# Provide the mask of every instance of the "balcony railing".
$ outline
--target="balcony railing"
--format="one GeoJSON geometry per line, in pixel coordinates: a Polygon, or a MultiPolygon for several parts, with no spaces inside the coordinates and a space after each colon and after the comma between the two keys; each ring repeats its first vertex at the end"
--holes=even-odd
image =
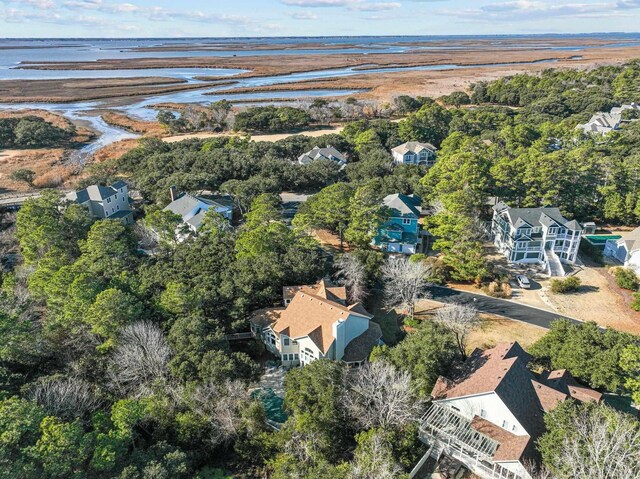
{"type": "Polygon", "coordinates": [[[499,446],[498,442],[479,432],[471,427],[471,421],[452,409],[434,403],[423,418],[420,430],[420,438],[425,442],[434,446],[445,454],[461,461],[465,466],[484,479],[526,479],[521,476],[493,462],[492,458],[499,446]]]}
{"type": "Polygon", "coordinates": [[[434,403],[423,418],[422,424],[420,430],[442,440],[452,440],[461,443],[483,457],[491,458],[499,446],[498,442],[479,432],[471,427],[471,421],[455,411],[449,408],[434,403]]]}

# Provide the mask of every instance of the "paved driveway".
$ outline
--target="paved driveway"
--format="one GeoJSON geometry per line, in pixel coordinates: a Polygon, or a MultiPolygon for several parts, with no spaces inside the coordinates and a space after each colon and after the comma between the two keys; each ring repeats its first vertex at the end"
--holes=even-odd
{"type": "Polygon", "coordinates": [[[553,321],[562,318],[568,319],[576,323],[580,323],[580,321],[573,318],[566,317],[556,313],[543,310],[506,300],[498,299],[483,295],[466,292],[444,287],[434,286],[428,288],[431,298],[435,301],[447,303],[471,304],[481,312],[498,315],[548,329],[553,321]]]}

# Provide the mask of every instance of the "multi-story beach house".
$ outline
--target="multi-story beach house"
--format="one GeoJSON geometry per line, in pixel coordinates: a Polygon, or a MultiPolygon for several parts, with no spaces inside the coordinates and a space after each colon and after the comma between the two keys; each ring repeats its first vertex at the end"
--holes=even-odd
{"type": "Polygon", "coordinates": [[[221,215],[231,222],[233,215],[233,202],[230,198],[221,196],[208,198],[192,195],[188,193],[178,194],[175,186],[170,188],[171,202],[163,209],[180,216],[182,223],[188,227],[193,232],[197,232],[201,225],[206,213],[211,210],[221,215]]]}
{"type": "Polygon", "coordinates": [[[527,367],[531,358],[518,343],[502,343],[491,349],[485,350],[477,349],[469,356],[459,374],[450,379],[439,377],[431,394],[433,400],[430,408],[422,419],[418,436],[429,448],[419,466],[429,458],[440,460],[444,455],[456,459],[477,476],[484,479],[531,479],[526,466],[539,460],[535,447],[536,440],[545,432],[543,416],[568,399],[601,402],[602,394],[581,385],[566,370],[546,371],[539,374],[532,373],[527,367]]]}
{"type": "Polygon", "coordinates": [[[505,255],[510,262],[517,263],[535,263],[543,265],[550,276],[565,276],[565,271],[562,264],[575,264],[582,234],[582,227],[576,220],[568,220],[561,214],[559,209],[547,207],[539,208],[511,208],[500,202],[493,207],[492,234],[495,244],[499,251],[505,255]]]}
{"type": "Polygon", "coordinates": [[[373,316],[359,303],[347,305],[345,286],[335,286],[322,279],[317,285],[283,287],[284,307],[264,309],[254,312],[250,319],[251,329],[254,336],[262,340],[268,350],[280,359],[285,367],[303,366],[317,359],[329,359],[344,362],[349,365],[360,365],[367,360],[374,346],[379,345],[382,335],[380,326],[371,320],[373,316]]]}
{"type": "Polygon", "coordinates": [[[395,164],[401,164],[418,165],[431,167],[435,164],[437,153],[436,155],[437,149],[431,144],[412,141],[398,146],[392,149],[392,154],[395,164]]]}
{"type": "Polygon", "coordinates": [[[419,221],[423,213],[422,206],[422,199],[416,195],[391,194],[384,198],[383,203],[389,213],[389,218],[379,229],[371,244],[384,252],[393,253],[400,253],[409,255],[425,251],[425,239],[429,234],[422,230],[419,221]]]}
{"type": "Polygon", "coordinates": [[[584,133],[588,134],[605,135],[615,130],[618,130],[625,121],[623,117],[625,111],[630,110],[637,112],[640,111],[640,106],[636,103],[632,103],[630,104],[624,104],[619,107],[612,108],[609,113],[605,112],[599,112],[593,115],[587,123],[577,125],[577,129],[582,129],[584,133]]]}
{"type": "Polygon", "coordinates": [[[119,220],[124,224],[129,224],[133,223],[133,211],[131,210],[130,201],[128,193],[128,185],[123,181],[118,181],[109,186],[103,185],[91,185],[84,189],[71,192],[66,195],[66,199],[87,207],[90,213],[94,218],[119,220]]]}
{"type": "Polygon", "coordinates": [[[326,148],[315,147],[311,150],[301,155],[298,159],[298,164],[306,165],[317,160],[327,160],[335,162],[342,167],[346,165],[347,161],[346,155],[340,152],[329,144],[326,148]]]}

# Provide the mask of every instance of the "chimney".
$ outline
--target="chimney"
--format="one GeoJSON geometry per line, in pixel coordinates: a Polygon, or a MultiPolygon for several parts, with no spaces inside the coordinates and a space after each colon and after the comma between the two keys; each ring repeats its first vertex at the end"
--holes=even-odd
{"type": "Polygon", "coordinates": [[[174,185],[170,187],[170,194],[171,200],[172,202],[176,200],[178,197],[178,193],[177,186],[174,185]]]}

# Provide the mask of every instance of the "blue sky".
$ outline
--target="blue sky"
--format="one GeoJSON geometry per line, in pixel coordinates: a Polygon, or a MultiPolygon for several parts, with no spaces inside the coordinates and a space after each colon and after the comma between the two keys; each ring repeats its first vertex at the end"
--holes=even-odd
{"type": "Polygon", "coordinates": [[[333,35],[398,35],[523,33],[565,33],[621,31],[636,32],[640,30],[640,0],[208,0],[0,0],[0,37],[128,37],[217,36],[310,36],[333,35]]]}

